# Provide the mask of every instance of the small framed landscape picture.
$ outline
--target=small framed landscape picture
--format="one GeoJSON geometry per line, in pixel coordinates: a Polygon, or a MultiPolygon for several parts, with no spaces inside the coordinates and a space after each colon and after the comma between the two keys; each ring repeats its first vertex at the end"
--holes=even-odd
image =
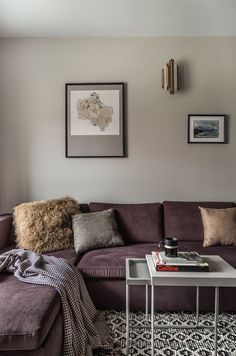
{"type": "Polygon", "coordinates": [[[226,144],[226,115],[199,115],[189,114],[188,117],[188,143],[217,143],[226,144]]]}
{"type": "Polygon", "coordinates": [[[124,157],[124,83],[68,83],[66,86],[66,157],[124,157]]]}

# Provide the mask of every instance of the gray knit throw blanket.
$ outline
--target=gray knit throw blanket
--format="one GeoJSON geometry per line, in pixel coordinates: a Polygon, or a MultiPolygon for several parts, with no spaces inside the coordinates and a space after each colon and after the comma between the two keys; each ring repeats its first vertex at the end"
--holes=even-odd
{"type": "Polygon", "coordinates": [[[29,250],[19,249],[14,249],[0,255],[0,271],[7,271],[14,273],[15,277],[24,282],[35,284],[52,286],[57,290],[61,298],[64,333],[63,356],[83,356],[92,355],[91,349],[96,349],[111,350],[111,342],[102,338],[94,325],[94,321],[96,317],[96,310],[87,291],[82,274],[78,270],[63,259],[50,256],[40,255],[29,250]]]}

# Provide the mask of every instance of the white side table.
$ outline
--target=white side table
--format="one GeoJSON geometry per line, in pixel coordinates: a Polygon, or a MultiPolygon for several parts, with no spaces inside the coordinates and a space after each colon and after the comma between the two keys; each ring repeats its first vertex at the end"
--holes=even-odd
{"type": "Polygon", "coordinates": [[[207,261],[210,266],[210,272],[157,272],[154,265],[151,254],[146,256],[146,257],[151,279],[151,355],[154,356],[154,328],[188,328],[207,327],[198,324],[198,309],[199,287],[215,287],[215,320],[214,325],[208,327],[214,327],[215,331],[214,346],[214,355],[217,356],[217,333],[219,309],[219,287],[236,287],[236,270],[219,256],[201,256],[207,261]],[[193,286],[197,287],[197,322],[193,325],[181,325],[177,326],[173,325],[154,325],[154,310],[155,288],[159,286],[193,286]]]}
{"type": "Polygon", "coordinates": [[[148,320],[148,287],[151,283],[151,279],[146,259],[144,258],[127,258],[126,261],[126,355],[130,354],[129,353],[129,332],[130,328],[129,324],[130,320],[130,307],[129,286],[135,286],[141,285],[145,286],[145,290],[146,294],[145,296],[146,314],[146,323],[148,320]]]}

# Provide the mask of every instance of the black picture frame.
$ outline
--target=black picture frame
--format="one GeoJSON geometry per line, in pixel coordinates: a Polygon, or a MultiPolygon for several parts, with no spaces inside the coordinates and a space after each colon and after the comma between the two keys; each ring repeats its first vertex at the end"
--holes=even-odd
{"type": "Polygon", "coordinates": [[[114,82],[110,83],[65,83],[65,154],[66,158],[94,158],[98,157],[105,158],[111,157],[116,158],[126,157],[125,149],[124,116],[124,92],[125,86],[123,82],[114,82]],[[80,116],[81,111],[81,107],[84,107],[84,103],[91,105],[91,110],[86,108],[82,111],[86,117],[80,116]],[[81,122],[76,121],[76,114],[78,118],[82,118],[81,122]],[[105,96],[105,103],[102,102],[105,96]],[[113,107],[110,103],[114,103],[113,107]]]}
{"type": "Polygon", "coordinates": [[[194,143],[195,144],[227,144],[227,124],[226,122],[227,118],[225,114],[188,114],[188,143],[190,144],[194,143]]]}

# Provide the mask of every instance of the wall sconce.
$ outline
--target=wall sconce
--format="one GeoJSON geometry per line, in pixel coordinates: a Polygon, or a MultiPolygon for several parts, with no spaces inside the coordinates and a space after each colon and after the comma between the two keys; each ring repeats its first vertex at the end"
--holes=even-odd
{"type": "Polygon", "coordinates": [[[161,85],[163,89],[168,91],[171,95],[175,94],[180,88],[180,84],[179,67],[174,61],[174,59],[170,59],[170,61],[162,68],[161,73],[161,85]]]}

